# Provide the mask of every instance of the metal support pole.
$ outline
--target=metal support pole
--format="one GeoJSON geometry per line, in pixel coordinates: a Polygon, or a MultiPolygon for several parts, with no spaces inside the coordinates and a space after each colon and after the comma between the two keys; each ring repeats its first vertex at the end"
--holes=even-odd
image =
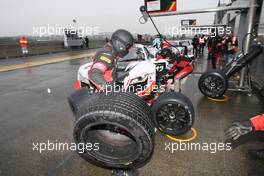
{"type": "MultiPolygon", "coordinates": [[[[203,9],[185,10],[186,11],[170,12],[154,13],[150,13],[150,16],[153,17],[169,16],[180,15],[194,14],[207,13],[211,13],[223,11],[233,11],[247,9],[250,7],[246,5],[240,5],[238,6],[232,6],[216,7],[203,9]]],[[[148,16],[146,14],[146,7],[142,6],[141,5],[140,10],[146,23],[147,19],[148,21],[148,16]]]]}
{"type": "MultiPolygon", "coordinates": [[[[248,13],[247,19],[248,23],[247,28],[247,33],[248,35],[246,36],[244,50],[245,53],[244,54],[248,53],[250,47],[251,41],[251,35],[248,34],[251,33],[252,33],[255,20],[257,3],[257,0],[250,0],[250,7],[248,13]]],[[[240,82],[239,86],[242,87],[244,86],[245,77],[246,73],[246,69],[247,69],[246,67],[242,69],[240,76],[240,82]]]]}
{"type": "Polygon", "coordinates": [[[217,7],[202,9],[189,10],[176,12],[169,12],[159,13],[155,13],[151,14],[152,17],[165,16],[180,15],[195,14],[206,13],[210,13],[224,11],[233,11],[245,9],[249,8],[249,7],[245,5],[242,5],[238,6],[231,6],[217,7]]]}

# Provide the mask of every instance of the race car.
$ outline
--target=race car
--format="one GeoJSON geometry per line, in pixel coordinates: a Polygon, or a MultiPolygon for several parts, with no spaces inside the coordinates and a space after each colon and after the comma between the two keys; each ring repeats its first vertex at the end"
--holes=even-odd
{"type": "MultiPolygon", "coordinates": [[[[187,40],[168,40],[166,44],[166,42],[164,43],[162,48],[170,47],[172,48],[174,53],[179,54],[185,55],[186,56],[190,58],[193,58],[194,56],[192,52],[193,50],[193,46],[191,45],[191,41],[187,40]]],[[[157,48],[150,45],[146,47],[152,57],[156,57],[156,54],[160,51],[157,48]]]]}
{"type": "MultiPolygon", "coordinates": [[[[181,80],[193,72],[193,62],[194,58],[193,55],[186,56],[180,55],[178,56],[184,58],[179,62],[170,63],[165,59],[159,59],[157,58],[160,52],[149,47],[140,44],[136,44],[130,51],[128,55],[123,58],[119,60],[117,68],[117,83],[122,83],[126,91],[129,85],[137,84],[141,81],[136,78],[142,77],[142,81],[146,79],[145,76],[147,75],[152,79],[148,79],[149,82],[146,83],[145,86],[150,85],[146,90],[136,92],[137,95],[141,96],[145,96],[145,93],[152,89],[155,84],[153,83],[157,83],[159,84],[165,80],[161,80],[162,76],[168,74],[166,73],[171,72],[169,77],[173,79],[173,83],[180,83],[177,85],[180,92],[181,88],[181,80]],[[144,70],[145,73],[141,73],[141,70],[144,70]],[[133,69],[130,71],[131,67],[133,69]],[[155,79],[159,78],[159,80],[155,79]]],[[[81,66],[78,71],[77,81],[76,81],[74,86],[76,90],[80,89],[82,87],[87,86],[92,89],[89,79],[88,74],[87,74],[93,62],[91,62],[81,66]]],[[[177,54],[174,47],[169,47],[172,51],[177,54]]]]}
{"type": "MultiPolygon", "coordinates": [[[[128,55],[120,59],[117,65],[117,83],[122,84],[124,89],[127,90],[129,85],[132,85],[141,83],[142,86],[143,82],[145,87],[146,85],[146,89],[136,92],[136,94],[140,96],[144,96],[152,89],[155,84],[157,80],[156,79],[158,74],[162,74],[167,66],[168,66],[168,62],[165,60],[158,60],[152,55],[150,53],[145,46],[140,44],[136,44],[130,51],[128,55]]],[[[81,66],[78,71],[77,81],[75,82],[74,87],[77,90],[82,87],[86,86],[93,89],[89,80],[88,72],[93,63],[91,62],[81,66]]]]}

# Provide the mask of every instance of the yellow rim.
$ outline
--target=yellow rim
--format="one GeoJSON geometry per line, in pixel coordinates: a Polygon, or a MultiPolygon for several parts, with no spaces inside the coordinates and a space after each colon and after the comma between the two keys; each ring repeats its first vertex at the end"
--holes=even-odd
{"type": "Polygon", "coordinates": [[[193,133],[192,137],[191,137],[187,139],[181,139],[174,137],[170,135],[167,135],[165,136],[171,140],[178,142],[189,142],[194,140],[194,138],[195,140],[198,134],[198,132],[193,128],[191,128],[192,133],[193,133]]]}
{"type": "Polygon", "coordinates": [[[229,97],[227,95],[223,95],[223,98],[217,99],[212,98],[208,97],[207,98],[212,101],[219,102],[224,102],[229,100],[229,97]]]}

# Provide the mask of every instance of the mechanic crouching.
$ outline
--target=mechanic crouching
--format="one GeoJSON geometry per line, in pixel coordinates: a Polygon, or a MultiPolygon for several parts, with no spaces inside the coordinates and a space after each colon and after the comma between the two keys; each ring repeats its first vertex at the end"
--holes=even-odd
{"type": "MultiPolygon", "coordinates": [[[[241,137],[252,132],[259,131],[264,132],[264,114],[260,115],[258,115],[246,121],[240,122],[234,122],[230,127],[226,129],[225,133],[228,141],[235,142],[241,137]]],[[[260,159],[264,161],[264,149],[262,150],[251,150],[250,153],[251,157],[258,159],[260,159]]]]}
{"type": "Polygon", "coordinates": [[[93,59],[93,63],[91,68],[89,72],[88,73],[89,77],[89,81],[94,85],[97,90],[101,91],[106,89],[114,85],[116,78],[116,66],[118,59],[123,57],[127,55],[129,53],[129,49],[133,46],[134,42],[134,39],[131,33],[125,30],[121,29],[114,32],[111,38],[110,43],[105,49],[96,53],[93,59]]]}

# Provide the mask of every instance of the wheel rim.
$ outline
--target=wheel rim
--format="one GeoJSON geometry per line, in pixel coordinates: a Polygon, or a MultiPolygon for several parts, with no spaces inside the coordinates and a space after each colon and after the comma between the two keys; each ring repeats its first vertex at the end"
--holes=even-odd
{"type": "Polygon", "coordinates": [[[189,128],[190,120],[190,115],[188,111],[184,106],[178,103],[176,104],[168,103],[170,104],[166,104],[160,108],[157,112],[157,123],[158,123],[160,128],[163,130],[174,132],[177,130],[187,130],[185,129],[189,128]]]}
{"type": "Polygon", "coordinates": [[[88,128],[84,128],[81,133],[81,142],[82,140],[85,144],[87,143],[96,144],[94,143],[99,143],[99,150],[94,150],[88,151],[89,155],[92,155],[96,160],[108,163],[113,165],[114,164],[121,164],[128,163],[136,159],[138,156],[139,151],[138,144],[134,137],[128,131],[128,130],[123,127],[115,125],[109,124],[103,124],[99,125],[96,125],[92,127],[88,128]]]}
{"type": "Polygon", "coordinates": [[[206,95],[214,97],[218,97],[222,95],[223,94],[225,90],[225,86],[226,86],[222,79],[220,79],[222,78],[216,75],[211,75],[207,76],[207,77],[203,79],[201,87],[202,93],[203,91],[206,95]]]}

